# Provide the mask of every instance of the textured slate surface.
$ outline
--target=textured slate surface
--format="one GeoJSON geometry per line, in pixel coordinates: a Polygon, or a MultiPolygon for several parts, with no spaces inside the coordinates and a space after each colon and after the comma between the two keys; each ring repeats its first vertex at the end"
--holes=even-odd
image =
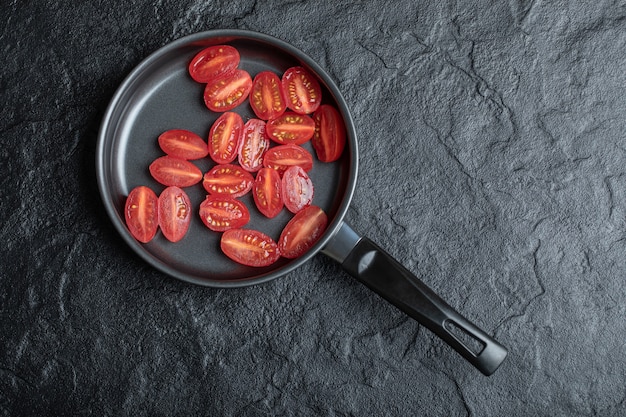
{"type": "Polygon", "coordinates": [[[626,162],[626,2],[506,1],[502,2],[352,1],[332,2],[272,1],[119,1],[74,3],[5,1],[0,8],[2,61],[0,76],[0,257],[0,415],[214,415],[237,416],[292,415],[355,416],[385,415],[474,416],[617,416],[626,413],[626,346],[625,342],[626,162]],[[290,42],[319,62],[334,77],[352,110],[360,138],[360,178],[347,220],[398,258],[457,309],[509,348],[509,358],[491,378],[484,377],[432,334],[343,273],[338,265],[321,255],[288,276],[260,286],[234,290],[218,290],[187,285],[156,272],[134,255],[112,228],[99,200],[94,169],[96,138],[102,115],[117,86],[138,62],[162,45],[188,34],[219,27],[257,30],[290,42]]]}

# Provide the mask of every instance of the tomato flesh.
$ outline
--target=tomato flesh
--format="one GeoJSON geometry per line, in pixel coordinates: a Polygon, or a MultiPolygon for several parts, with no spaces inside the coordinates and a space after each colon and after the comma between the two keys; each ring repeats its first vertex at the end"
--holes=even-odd
{"type": "Polygon", "coordinates": [[[224,254],[231,259],[241,264],[254,267],[259,267],[268,266],[277,261],[280,256],[276,242],[270,237],[259,231],[248,229],[231,229],[224,232],[221,238],[220,246],[224,254]]]}
{"type": "Polygon", "coordinates": [[[204,95],[204,101],[206,106],[211,110],[217,112],[221,112],[228,111],[233,109],[245,101],[248,97],[252,84],[252,80],[248,72],[237,68],[232,74],[228,74],[215,79],[206,84],[204,95]]]}
{"type": "Polygon", "coordinates": [[[270,141],[266,134],[266,124],[263,120],[257,119],[250,119],[244,125],[241,143],[238,152],[238,160],[241,167],[250,172],[255,172],[262,168],[263,164],[263,157],[265,153],[270,146],[270,141]]]}
{"type": "Polygon", "coordinates": [[[321,208],[311,205],[296,214],[287,224],[281,233],[278,242],[279,251],[283,257],[291,259],[299,257],[312,247],[322,235],[326,228],[328,221],[327,215],[321,208]]]}
{"type": "Polygon", "coordinates": [[[168,155],[187,160],[193,160],[205,157],[208,153],[208,149],[207,145],[200,136],[190,131],[182,129],[174,129],[163,132],[158,138],[158,142],[161,149],[168,155]]]}
{"type": "Polygon", "coordinates": [[[240,145],[244,124],[240,115],[233,112],[225,112],[217,118],[211,127],[209,134],[208,143],[209,155],[211,159],[219,164],[226,164],[234,161],[237,156],[238,149],[240,145]]]}
{"type": "Polygon", "coordinates": [[[271,148],[267,151],[264,157],[263,164],[265,166],[277,170],[281,176],[290,166],[300,166],[306,171],[310,171],[313,166],[313,157],[307,150],[300,146],[291,144],[289,145],[282,145],[271,148]]]}
{"type": "Polygon", "coordinates": [[[314,189],[313,183],[307,173],[299,166],[294,166],[287,169],[284,173],[282,179],[282,196],[285,207],[292,213],[296,213],[300,211],[311,204],[313,199],[314,189]]]}
{"type": "Polygon", "coordinates": [[[168,155],[158,158],[151,163],[149,170],[154,179],[165,186],[187,187],[196,184],[202,180],[202,171],[192,163],[186,160],[168,155]]]}
{"type": "Polygon", "coordinates": [[[210,195],[201,203],[199,211],[202,222],[210,229],[217,232],[221,232],[235,228],[240,228],[249,222],[250,214],[246,206],[240,201],[232,197],[216,195],[210,195]]]}
{"type": "Polygon", "coordinates": [[[285,96],[282,89],[282,84],[280,78],[273,71],[262,71],[255,76],[250,94],[250,104],[252,109],[258,118],[263,120],[267,120],[275,118],[281,115],[286,109],[287,104],[285,96]]]}
{"type": "Polygon", "coordinates": [[[154,192],[149,188],[145,186],[138,186],[131,190],[126,200],[124,213],[127,226],[132,236],[142,243],[146,243],[153,239],[158,229],[158,198],[154,192]]]}
{"type": "Polygon", "coordinates": [[[208,193],[215,195],[227,195],[235,198],[240,197],[250,191],[253,185],[254,180],[253,175],[236,165],[230,164],[222,164],[214,167],[206,173],[203,178],[203,186],[208,193]]]}
{"type": "Polygon", "coordinates": [[[298,114],[294,112],[286,112],[277,118],[269,120],[266,127],[268,137],[279,144],[291,144],[300,145],[310,140],[313,136],[315,132],[315,123],[311,117],[307,115],[298,114]]]}
{"type": "Polygon", "coordinates": [[[278,171],[270,168],[263,168],[257,173],[252,191],[255,204],[259,211],[265,216],[269,218],[274,218],[280,213],[284,205],[282,197],[282,183],[278,171]]]}
{"type": "Polygon", "coordinates": [[[171,242],[178,242],[185,236],[189,228],[191,220],[191,213],[192,209],[190,200],[187,194],[179,187],[172,186],[164,189],[159,196],[158,201],[158,222],[164,236],[171,242]]]}
{"type": "Polygon", "coordinates": [[[303,67],[291,67],[285,71],[281,79],[284,93],[287,99],[287,107],[297,113],[302,114],[307,114],[312,113],[318,108],[321,103],[322,94],[320,86],[316,78],[303,67]]]}
{"type": "Polygon", "coordinates": [[[189,75],[196,81],[202,83],[207,83],[216,78],[234,72],[240,61],[240,55],[236,48],[228,45],[216,45],[204,49],[195,55],[188,67],[189,75]]]}
{"type": "Polygon", "coordinates": [[[333,106],[323,103],[313,115],[313,119],[315,123],[315,131],[312,140],[312,145],[316,153],[318,159],[322,162],[332,162],[338,160],[344,149],[346,141],[346,130],[338,111],[333,106]]]}

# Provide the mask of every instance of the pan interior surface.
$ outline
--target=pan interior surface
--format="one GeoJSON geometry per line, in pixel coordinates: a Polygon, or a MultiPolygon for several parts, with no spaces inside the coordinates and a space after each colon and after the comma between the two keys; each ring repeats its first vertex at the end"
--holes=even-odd
{"type": "MultiPolygon", "coordinates": [[[[115,95],[108,109],[100,131],[96,162],[98,182],[105,206],[114,225],[129,246],[143,259],[156,268],[174,277],[197,284],[220,287],[249,285],[269,280],[295,269],[320,250],[340,225],[349,204],[356,181],[356,140],[353,126],[347,108],[336,87],[323,70],[302,53],[285,43],[264,35],[243,31],[212,31],[189,36],[167,45],[145,59],[126,79],[115,95]],[[127,230],[124,217],[125,198],[133,188],[140,185],[148,186],[158,195],[165,187],[151,177],[148,167],[153,160],[164,155],[157,142],[158,135],[169,129],[185,129],[197,133],[206,141],[212,124],[220,114],[207,109],[203,100],[204,85],[191,80],[187,68],[190,61],[201,49],[214,44],[230,44],[239,51],[241,58],[239,67],[248,71],[253,78],[260,71],[273,71],[280,76],[288,67],[302,65],[318,76],[322,89],[323,102],[335,105],[343,116],[348,134],[346,149],[338,162],[322,163],[317,160],[310,141],[302,146],[314,156],[314,167],[309,173],[315,187],[313,203],[323,209],[328,215],[329,225],[326,233],[308,253],[295,260],[281,259],[270,267],[254,268],[237,264],[223,255],[219,246],[221,233],[214,232],[205,227],[198,214],[199,205],[207,195],[201,184],[185,188],[194,209],[188,234],[179,242],[171,243],[159,231],[153,240],[146,244],[136,241],[127,230]]],[[[239,198],[249,209],[251,218],[249,223],[243,227],[262,231],[277,241],[283,228],[293,215],[285,209],[274,219],[265,218],[256,208],[251,193],[239,198]]],[[[233,110],[241,115],[244,121],[256,117],[247,101],[233,110]]],[[[216,164],[207,157],[193,162],[204,173],[216,164]]]]}

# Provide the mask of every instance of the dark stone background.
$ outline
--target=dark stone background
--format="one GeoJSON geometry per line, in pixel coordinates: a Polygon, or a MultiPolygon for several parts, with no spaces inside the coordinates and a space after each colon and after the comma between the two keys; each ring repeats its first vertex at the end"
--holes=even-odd
{"type": "Polygon", "coordinates": [[[189,1],[4,1],[0,7],[2,67],[0,75],[0,317],[0,415],[209,416],[321,415],[326,416],[614,416],[626,414],[626,292],[625,287],[626,219],[626,4],[623,0],[587,2],[514,0],[500,1],[189,1]],[[116,234],[100,203],[94,168],[97,133],[106,106],[123,78],[149,53],[186,34],[217,28],[240,28],[264,32],[291,43],[322,64],[343,91],[357,125],[361,153],[359,182],[347,220],[417,273],[448,302],[510,349],[509,357],[492,377],[484,377],[433,335],[348,276],[335,263],[321,255],[288,276],[257,287],[221,290],[192,286],[165,276],[143,263],[116,234]]]}

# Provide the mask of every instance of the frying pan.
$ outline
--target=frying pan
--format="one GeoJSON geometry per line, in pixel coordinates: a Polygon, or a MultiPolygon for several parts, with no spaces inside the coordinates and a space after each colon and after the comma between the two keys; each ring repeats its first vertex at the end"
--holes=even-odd
{"type": "MultiPolygon", "coordinates": [[[[333,81],[323,69],[300,50],[276,38],[255,32],[240,30],[214,30],[186,36],[162,47],[142,61],[126,78],[116,92],[106,111],[99,133],[96,156],[96,166],[98,186],[107,212],[114,226],[131,249],[146,262],[166,274],[190,283],[219,288],[246,286],[266,282],[293,271],[319,252],[340,263],[347,272],[436,334],[484,374],[491,375],[508,354],[505,348],[454,310],[415,276],[369,239],[356,232],[344,221],[356,184],[358,168],[358,148],[355,127],[344,99],[333,81]],[[309,174],[315,186],[314,204],[322,208],[328,215],[328,225],[324,234],[308,252],[295,260],[283,259],[268,267],[257,268],[236,264],[221,253],[219,246],[220,234],[211,231],[202,224],[198,215],[193,216],[189,231],[182,241],[171,243],[160,233],[149,243],[143,244],[134,239],[126,227],[124,217],[124,203],[129,191],[139,185],[147,185],[158,194],[164,188],[149,175],[148,166],[156,158],[163,155],[156,140],[160,133],[175,128],[190,130],[206,138],[212,124],[219,116],[207,109],[203,102],[203,86],[192,80],[187,71],[188,62],[202,49],[216,44],[230,44],[239,51],[241,58],[239,67],[248,71],[252,77],[260,71],[269,70],[281,75],[287,68],[298,65],[306,68],[317,77],[322,88],[323,102],[335,105],[343,119],[347,133],[347,144],[341,158],[333,163],[315,163],[309,174]]],[[[292,215],[285,210],[271,221],[257,212],[250,194],[241,198],[250,209],[251,219],[246,228],[256,229],[276,239],[292,215]]],[[[207,194],[199,184],[186,190],[196,211],[207,194]]],[[[256,117],[247,103],[235,109],[245,120],[256,117]]],[[[213,164],[208,158],[194,162],[205,173],[213,164]]],[[[302,145],[314,154],[311,144],[302,145]]]]}

